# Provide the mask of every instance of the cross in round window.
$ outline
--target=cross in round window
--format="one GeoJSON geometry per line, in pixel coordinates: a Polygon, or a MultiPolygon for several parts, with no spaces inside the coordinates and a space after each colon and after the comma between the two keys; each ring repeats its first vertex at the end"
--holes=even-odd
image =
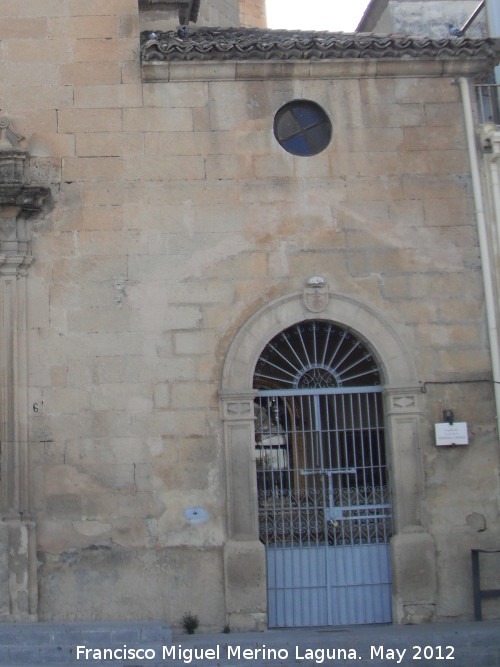
{"type": "Polygon", "coordinates": [[[327,147],[330,142],[332,134],[332,125],[325,111],[317,103],[307,100],[295,100],[286,104],[276,113],[274,121],[274,134],[280,145],[289,153],[299,156],[309,156],[316,155],[327,147]]]}

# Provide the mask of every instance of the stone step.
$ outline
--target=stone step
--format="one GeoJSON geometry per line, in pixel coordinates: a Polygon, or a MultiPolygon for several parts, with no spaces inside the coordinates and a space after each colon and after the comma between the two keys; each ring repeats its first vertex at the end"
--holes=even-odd
{"type": "MultiPolygon", "coordinates": [[[[391,667],[397,664],[404,666],[437,667],[500,667],[500,621],[490,621],[482,623],[439,623],[420,626],[397,626],[393,625],[275,630],[271,630],[261,633],[237,633],[210,635],[174,635],[173,646],[181,646],[183,651],[190,649],[212,649],[219,646],[221,655],[216,659],[193,659],[192,665],[199,667],[317,667],[321,665],[340,667],[366,666],[371,667],[391,667]],[[276,656],[268,651],[264,656],[258,649],[282,651],[276,656]],[[328,657],[327,650],[336,649],[335,655],[328,657]],[[248,657],[242,652],[249,649],[248,657]]],[[[176,661],[166,661],[160,664],[178,667],[185,665],[178,655],[176,661]]]]}
{"type": "Polygon", "coordinates": [[[208,667],[318,667],[318,665],[388,667],[395,665],[429,667],[452,665],[456,667],[500,667],[500,621],[489,621],[481,623],[431,624],[424,626],[363,626],[332,628],[318,628],[223,634],[173,635],[169,626],[162,622],[128,622],[0,624],[0,667],[74,667],[78,665],[88,667],[208,667]],[[125,644],[128,649],[139,649],[150,652],[146,656],[121,658],[121,653],[111,658],[93,653],[93,649],[122,650],[125,644]],[[78,655],[77,646],[85,646],[92,653],[78,655]],[[333,657],[325,652],[333,649],[337,652],[333,657]],[[169,653],[163,654],[164,646],[169,653]]]}
{"type": "Polygon", "coordinates": [[[162,660],[162,647],[172,643],[172,632],[169,625],[160,621],[129,622],[120,621],[116,622],[82,622],[66,623],[46,622],[38,623],[0,624],[0,667],[35,667],[39,665],[61,667],[80,665],[108,665],[138,667],[158,667],[165,664],[162,660]],[[100,660],[97,653],[86,653],[78,649],[79,645],[91,650],[123,650],[125,645],[129,649],[151,649],[159,660],[117,659],[105,659],[104,652],[100,660]]]}

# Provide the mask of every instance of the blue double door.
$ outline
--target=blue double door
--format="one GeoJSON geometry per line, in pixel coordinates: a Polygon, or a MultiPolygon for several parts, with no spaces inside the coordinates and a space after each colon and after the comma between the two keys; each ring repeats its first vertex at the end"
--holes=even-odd
{"type": "Polygon", "coordinates": [[[256,448],[260,538],[266,548],[267,567],[268,621],[270,627],[288,627],[382,623],[391,622],[391,574],[389,540],[392,534],[392,507],[384,436],[381,387],[365,387],[301,389],[274,391],[260,391],[256,403],[256,448]]]}

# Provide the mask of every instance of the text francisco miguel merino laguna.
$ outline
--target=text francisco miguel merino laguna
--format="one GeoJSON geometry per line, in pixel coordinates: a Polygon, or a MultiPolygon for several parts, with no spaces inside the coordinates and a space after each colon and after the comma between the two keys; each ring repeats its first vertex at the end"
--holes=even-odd
{"type": "MultiPolygon", "coordinates": [[[[168,646],[164,644],[161,648],[161,660],[178,661],[182,664],[188,665],[197,660],[217,661],[224,657],[231,659],[254,661],[254,660],[274,662],[289,659],[291,651],[286,648],[269,648],[264,644],[260,647],[244,648],[240,646],[227,644],[222,645],[218,644],[210,648],[194,647],[183,647],[182,644],[168,646]]],[[[133,648],[124,644],[120,647],[108,648],[90,648],[84,645],[77,645],[76,650],[76,656],[78,661],[111,660],[158,660],[160,649],[156,648],[133,648]]],[[[356,651],[352,649],[323,648],[305,649],[295,646],[295,660],[313,660],[320,665],[327,660],[346,659],[356,659],[356,651]]]]}

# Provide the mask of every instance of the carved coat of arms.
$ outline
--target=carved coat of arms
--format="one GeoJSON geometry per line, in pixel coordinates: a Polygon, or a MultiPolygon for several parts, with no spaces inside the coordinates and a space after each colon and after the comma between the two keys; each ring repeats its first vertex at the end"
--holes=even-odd
{"type": "Polygon", "coordinates": [[[329,295],[328,286],[325,281],[321,276],[313,276],[307,280],[303,295],[304,303],[306,307],[310,312],[317,313],[323,312],[327,307],[329,299],[329,295]]]}

